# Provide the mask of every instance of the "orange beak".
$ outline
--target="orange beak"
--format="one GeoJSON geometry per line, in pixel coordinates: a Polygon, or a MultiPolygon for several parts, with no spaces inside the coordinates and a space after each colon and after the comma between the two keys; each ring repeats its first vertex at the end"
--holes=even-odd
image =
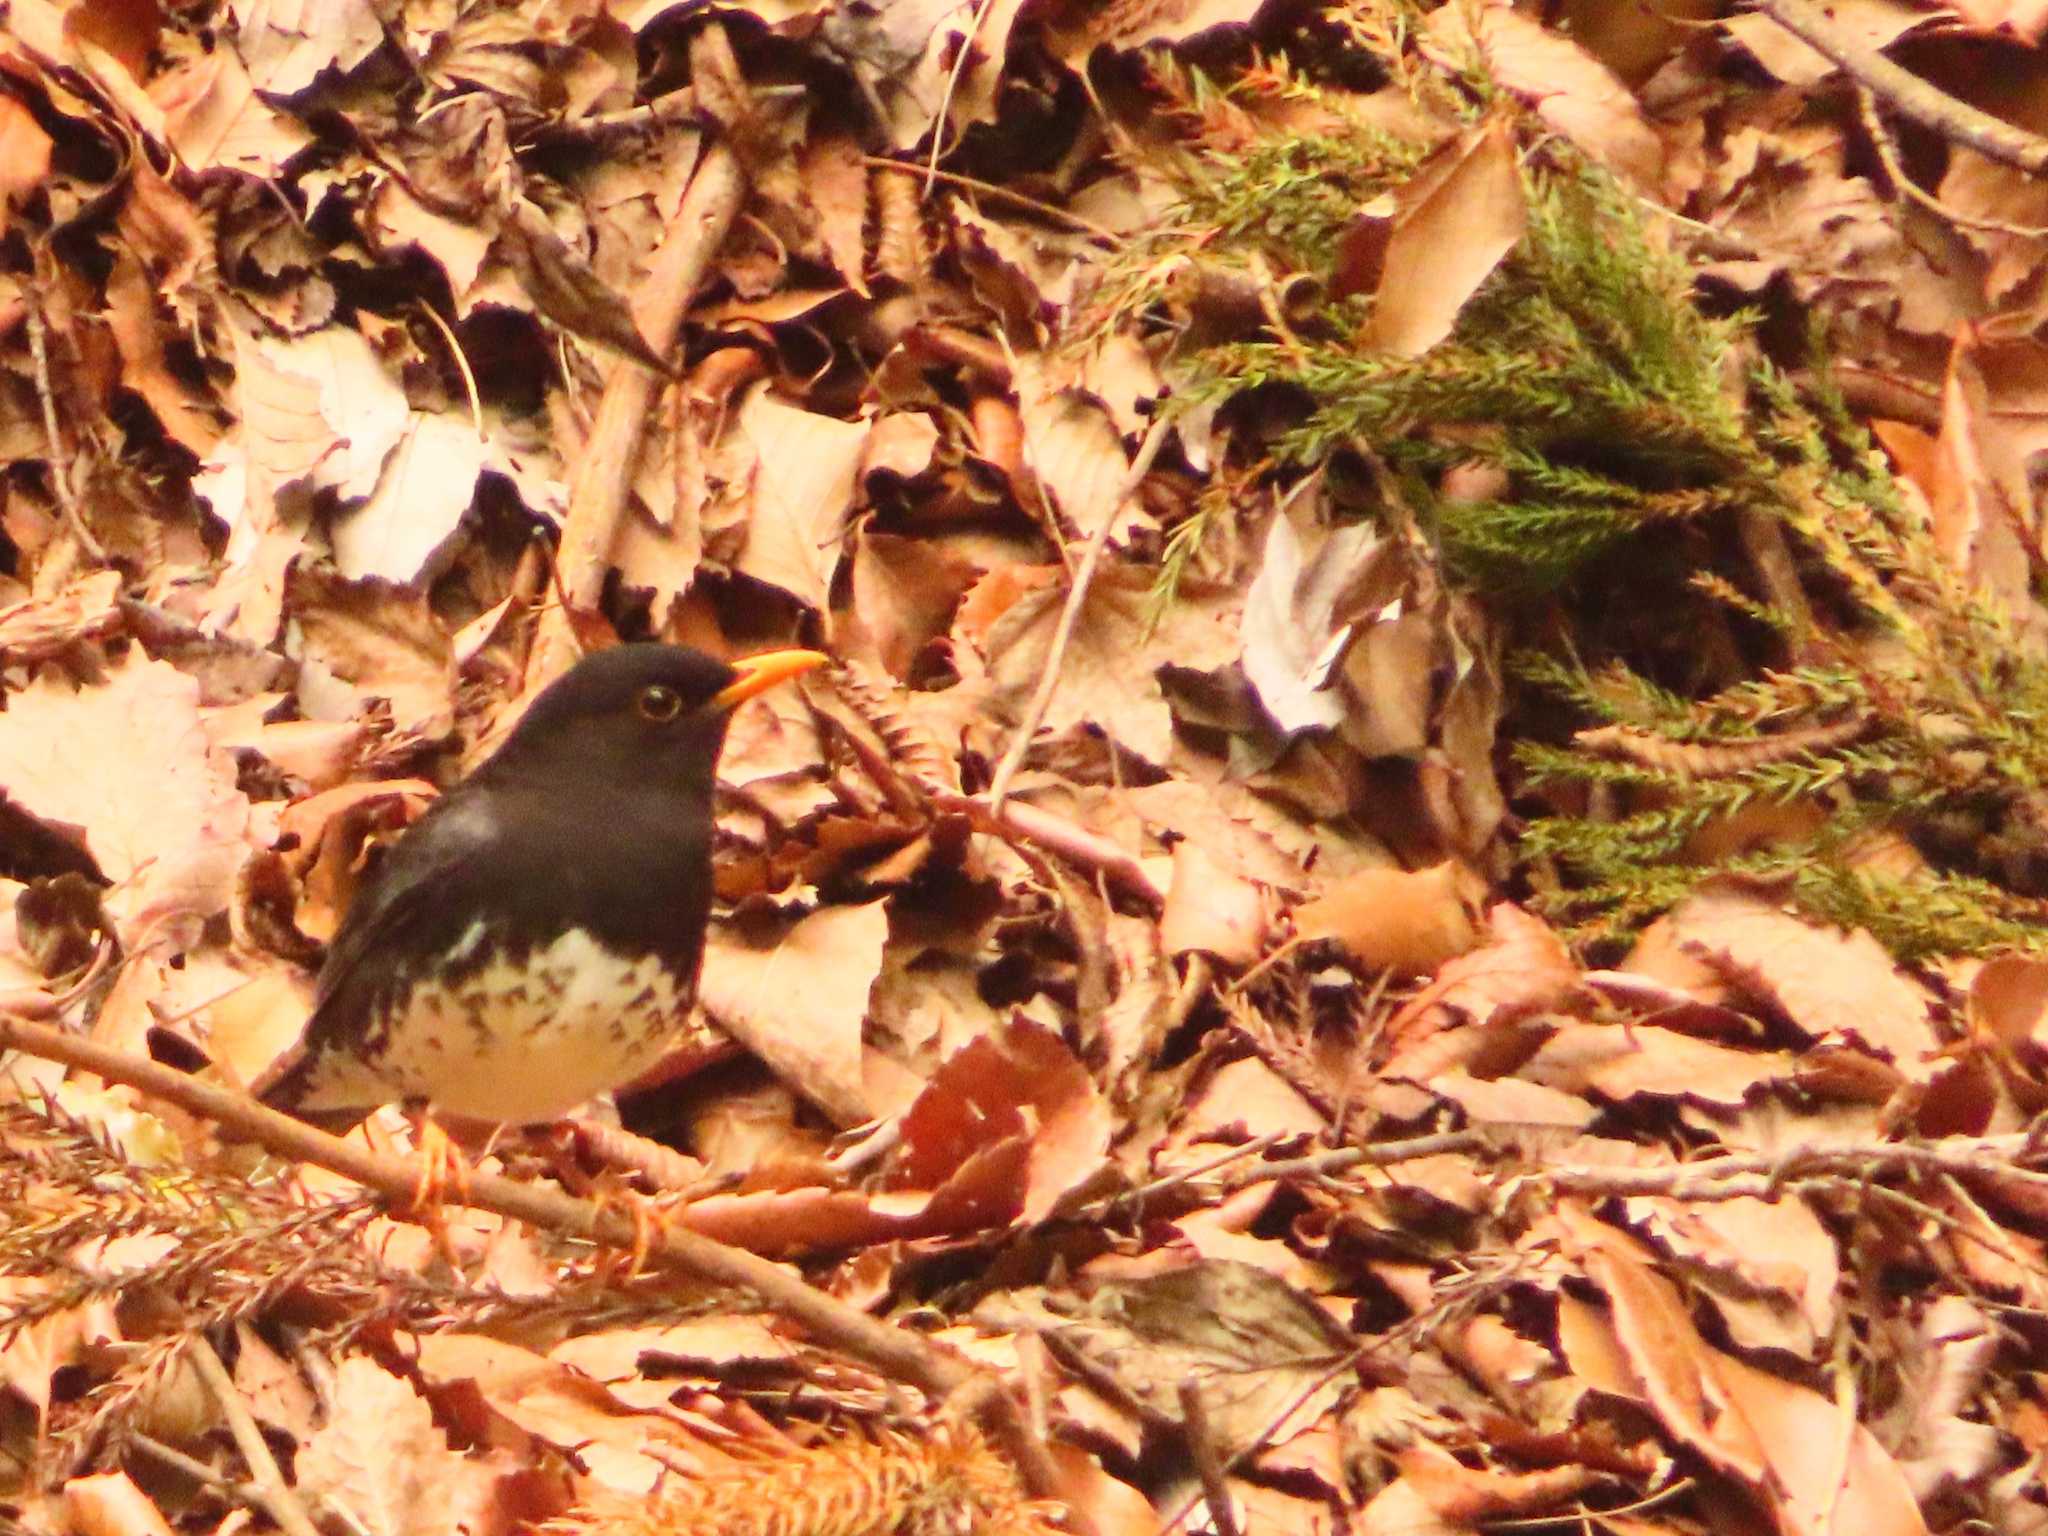
{"type": "Polygon", "coordinates": [[[763,653],[728,663],[738,675],[736,681],[710,699],[705,707],[712,711],[726,711],[779,683],[826,663],[831,659],[822,652],[800,649],[785,649],[763,653]]]}

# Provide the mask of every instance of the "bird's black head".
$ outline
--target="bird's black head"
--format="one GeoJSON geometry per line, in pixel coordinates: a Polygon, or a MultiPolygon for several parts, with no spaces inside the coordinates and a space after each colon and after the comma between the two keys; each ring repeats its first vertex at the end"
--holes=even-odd
{"type": "Polygon", "coordinates": [[[707,788],[731,709],[744,700],[827,659],[816,651],[777,651],[727,664],[692,648],[658,643],[635,643],[613,647],[584,658],[541,693],[484,768],[498,776],[533,762],[611,762],[636,768],[650,779],[701,776],[707,788]]]}

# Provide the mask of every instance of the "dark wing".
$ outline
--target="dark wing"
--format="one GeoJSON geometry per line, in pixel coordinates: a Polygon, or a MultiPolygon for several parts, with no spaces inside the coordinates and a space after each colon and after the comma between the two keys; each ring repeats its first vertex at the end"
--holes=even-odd
{"type": "Polygon", "coordinates": [[[267,1106],[343,1129],[375,1105],[350,1112],[305,1112],[300,1102],[316,1088],[322,1058],[359,1049],[380,1004],[380,992],[401,984],[409,956],[443,955],[459,941],[465,915],[477,909],[461,897],[477,883],[476,857],[497,837],[498,820],[489,795],[455,792],[444,798],[398,840],[354,898],[331,945],[318,980],[314,1010],[299,1044],[264,1073],[251,1089],[267,1106]]]}

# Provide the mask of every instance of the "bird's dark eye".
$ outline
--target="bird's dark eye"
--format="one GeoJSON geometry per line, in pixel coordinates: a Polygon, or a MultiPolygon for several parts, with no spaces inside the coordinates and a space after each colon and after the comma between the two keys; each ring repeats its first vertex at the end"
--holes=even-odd
{"type": "Polygon", "coordinates": [[[681,712],[682,702],[680,694],[674,689],[665,685],[655,684],[643,688],[637,696],[636,708],[643,717],[653,722],[662,723],[673,720],[681,712]]]}

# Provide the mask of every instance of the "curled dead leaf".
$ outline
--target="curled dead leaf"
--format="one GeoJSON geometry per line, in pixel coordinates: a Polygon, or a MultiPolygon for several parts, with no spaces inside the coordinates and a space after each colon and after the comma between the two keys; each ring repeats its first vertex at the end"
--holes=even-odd
{"type": "Polygon", "coordinates": [[[1409,975],[1432,975],[1445,961],[1471,950],[1478,940],[1476,907],[1488,890],[1483,879],[1452,859],[1421,870],[1371,869],[1360,871],[1294,911],[1296,936],[1301,940],[1332,939],[1362,966],[1409,975]]]}

